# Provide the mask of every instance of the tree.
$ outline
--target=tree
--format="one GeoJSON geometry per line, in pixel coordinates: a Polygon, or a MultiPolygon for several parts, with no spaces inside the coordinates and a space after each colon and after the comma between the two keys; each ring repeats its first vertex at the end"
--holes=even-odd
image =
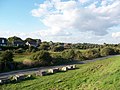
{"type": "Polygon", "coordinates": [[[9,37],[8,40],[9,44],[12,45],[15,43],[13,42],[19,41],[23,42],[24,41],[20,38],[16,36],[12,36],[14,37],[9,37]]]}
{"type": "Polygon", "coordinates": [[[38,52],[37,52],[32,55],[31,58],[32,60],[37,61],[39,62],[37,63],[40,63],[42,65],[49,65],[51,63],[52,59],[52,58],[49,53],[49,52],[43,50],[38,52]]]}
{"type": "Polygon", "coordinates": [[[26,37],[25,42],[36,42],[36,40],[31,38],[27,38],[26,37]]]}
{"type": "Polygon", "coordinates": [[[1,55],[0,53],[0,58],[1,56],[0,61],[3,65],[4,63],[4,67],[7,68],[7,64],[11,64],[13,61],[13,53],[10,51],[4,51],[1,55]]]}
{"type": "Polygon", "coordinates": [[[49,43],[46,42],[42,42],[39,47],[40,50],[48,50],[49,46],[50,48],[49,43]]]}

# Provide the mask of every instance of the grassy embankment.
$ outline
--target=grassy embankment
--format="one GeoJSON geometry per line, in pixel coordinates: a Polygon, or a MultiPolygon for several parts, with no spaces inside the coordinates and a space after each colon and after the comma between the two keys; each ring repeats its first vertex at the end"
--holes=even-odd
{"type": "Polygon", "coordinates": [[[80,69],[72,70],[70,71],[57,73],[52,75],[46,76],[40,77],[42,76],[35,77],[35,79],[30,80],[22,81],[18,83],[12,84],[1,85],[0,88],[0,90],[120,90],[120,56],[116,56],[105,60],[101,60],[99,61],[93,62],[86,64],[77,65],[77,67],[80,69]]]}

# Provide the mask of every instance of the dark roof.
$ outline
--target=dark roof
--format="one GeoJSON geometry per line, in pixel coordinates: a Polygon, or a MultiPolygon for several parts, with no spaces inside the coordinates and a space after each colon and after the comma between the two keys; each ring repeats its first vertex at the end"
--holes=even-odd
{"type": "Polygon", "coordinates": [[[36,45],[38,43],[34,41],[30,41],[32,42],[28,42],[29,44],[36,45]]]}
{"type": "Polygon", "coordinates": [[[12,43],[22,45],[25,43],[22,41],[15,41],[12,43]]]}
{"type": "Polygon", "coordinates": [[[6,38],[0,37],[0,39],[8,40],[6,38]]]}

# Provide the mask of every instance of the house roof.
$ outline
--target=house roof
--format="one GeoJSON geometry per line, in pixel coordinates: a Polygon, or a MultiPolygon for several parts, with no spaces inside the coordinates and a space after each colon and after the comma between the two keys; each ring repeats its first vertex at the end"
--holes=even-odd
{"type": "Polygon", "coordinates": [[[28,40],[28,43],[32,45],[36,45],[38,43],[34,41],[29,42],[28,40]]]}
{"type": "Polygon", "coordinates": [[[20,45],[25,43],[22,41],[15,41],[12,43],[16,44],[20,44],[20,45]]]}
{"type": "Polygon", "coordinates": [[[6,38],[0,37],[0,39],[8,40],[6,38]]]}

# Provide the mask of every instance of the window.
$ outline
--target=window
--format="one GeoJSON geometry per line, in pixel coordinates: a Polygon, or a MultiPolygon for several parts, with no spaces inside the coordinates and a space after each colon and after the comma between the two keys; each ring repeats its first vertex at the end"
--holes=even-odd
{"type": "Polygon", "coordinates": [[[2,39],[2,43],[5,43],[4,39],[3,41],[2,39]]]}

